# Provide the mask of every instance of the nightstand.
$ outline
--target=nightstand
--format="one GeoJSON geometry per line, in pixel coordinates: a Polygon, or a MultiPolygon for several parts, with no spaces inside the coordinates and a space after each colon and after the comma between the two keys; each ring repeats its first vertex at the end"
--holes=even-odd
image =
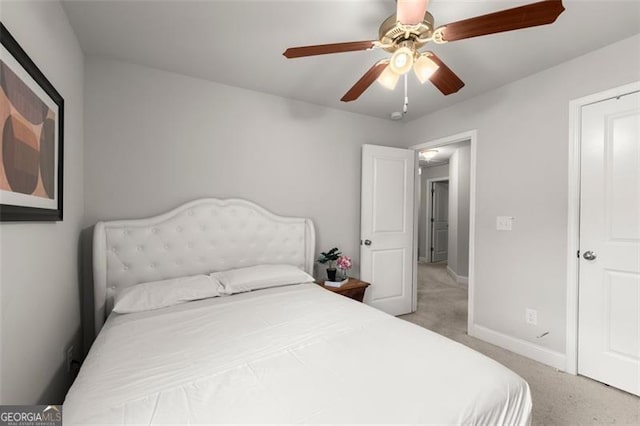
{"type": "Polygon", "coordinates": [[[336,287],[325,286],[322,282],[317,282],[317,284],[326,289],[335,293],[348,297],[357,301],[362,302],[365,294],[366,288],[371,284],[366,282],[350,277],[348,282],[340,287],[336,288],[336,287]]]}

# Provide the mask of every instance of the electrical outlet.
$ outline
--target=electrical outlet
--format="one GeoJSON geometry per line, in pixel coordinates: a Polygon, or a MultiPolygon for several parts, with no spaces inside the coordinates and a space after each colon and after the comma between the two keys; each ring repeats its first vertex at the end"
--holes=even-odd
{"type": "Polygon", "coordinates": [[[533,325],[537,325],[537,310],[527,308],[526,311],[526,320],[527,324],[533,325]]]}
{"type": "Polygon", "coordinates": [[[71,372],[72,363],[73,361],[74,347],[72,344],[67,350],[66,355],[66,359],[67,371],[68,373],[71,372]]]}

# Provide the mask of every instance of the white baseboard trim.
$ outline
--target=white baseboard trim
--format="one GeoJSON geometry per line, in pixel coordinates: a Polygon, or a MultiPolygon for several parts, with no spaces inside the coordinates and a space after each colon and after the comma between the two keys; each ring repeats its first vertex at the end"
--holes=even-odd
{"type": "Polygon", "coordinates": [[[458,275],[447,265],[446,269],[448,273],[456,283],[466,286],[468,286],[468,277],[464,276],[460,276],[458,275]]]}
{"type": "Polygon", "coordinates": [[[504,334],[480,325],[474,324],[469,332],[470,335],[479,339],[498,346],[539,362],[563,371],[566,369],[566,355],[524,340],[504,334]]]}
{"type": "Polygon", "coordinates": [[[419,257],[419,262],[425,263],[429,263],[428,259],[425,257],[419,257]]]}
{"type": "Polygon", "coordinates": [[[446,270],[451,277],[457,282],[457,275],[447,264],[446,270]]]}

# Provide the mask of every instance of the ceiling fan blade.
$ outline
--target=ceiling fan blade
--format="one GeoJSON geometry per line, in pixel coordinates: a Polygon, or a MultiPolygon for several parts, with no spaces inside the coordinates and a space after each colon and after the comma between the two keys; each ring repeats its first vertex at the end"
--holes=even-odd
{"type": "Polygon", "coordinates": [[[372,66],[349,90],[340,100],[344,102],[350,102],[359,98],[380,75],[385,70],[389,64],[388,60],[381,60],[372,66]]]}
{"type": "Polygon", "coordinates": [[[544,0],[539,2],[476,17],[448,24],[443,27],[443,37],[444,41],[452,41],[486,35],[526,28],[549,24],[553,23],[565,9],[561,0],[544,0]]]}
{"type": "Polygon", "coordinates": [[[397,0],[397,5],[396,18],[401,24],[408,25],[415,25],[423,21],[425,13],[427,9],[428,0],[397,0]]]}
{"type": "Polygon", "coordinates": [[[289,48],[282,54],[289,59],[294,58],[330,54],[366,50],[375,47],[375,41],[358,41],[356,42],[349,42],[329,44],[305,46],[289,48]]]}
{"type": "Polygon", "coordinates": [[[449,95],[458,92],[465,84],[455,73],[434,54],[431,52],[427,52],[430,56],[428,57],[440,67],[430,76],[429,80],[445,95],[449,95]]]}

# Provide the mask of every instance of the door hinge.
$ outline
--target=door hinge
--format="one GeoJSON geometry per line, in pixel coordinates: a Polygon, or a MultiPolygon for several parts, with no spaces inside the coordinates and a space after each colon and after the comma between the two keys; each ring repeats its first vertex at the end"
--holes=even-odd
{"type": "Polygon", "coordinates": [[[434,251],[434,247],[432,247],[431,246],[430,251],[434,251]]]}
{"type": "Polygon", "coordinates": [[[577,250],[577,258],[580,258],[580,250],[577,250]]]}
{"type": "Polygon", "coordinates": [[[434,218],[431,218],[431,221],[432,223],[436,221],[435,220],[434,218]]]}

